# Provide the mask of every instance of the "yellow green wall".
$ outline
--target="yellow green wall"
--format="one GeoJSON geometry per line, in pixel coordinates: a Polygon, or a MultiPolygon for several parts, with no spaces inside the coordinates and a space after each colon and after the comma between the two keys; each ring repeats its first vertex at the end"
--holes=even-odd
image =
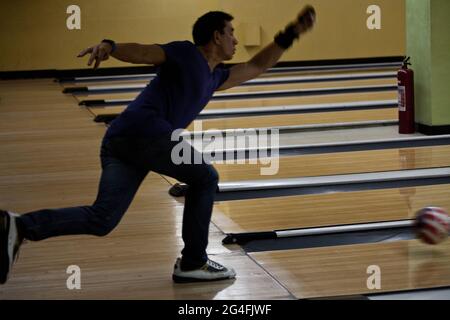
{"type": "Polygon", "coordinates": [[[435,126],[450,125],[450,108],[449,104],[450,98],[449,82],[450,76],[450,38],[449,34],[450,26],[450,1],[446,0],[407,0],[407,54],[411,56],[412,68],[415,73],[415,86],[416,122],[429,126],[435,126]]]}
{"type": "Polygon", "coordinates": [[[431,5],[431,12],[432,16],[431,23],[431,45],[432,51],[431,55],[432,77],[432,102],[433,106],[432,119],[433,126],[450,125],[450,92],[449,88],[450,70],[450,1],[446,0],[432,0],[431,5]]]}
{"type": "MultiPolygon", "coordinates": [[[[191,28],[197,17],[209,10],[224,10],[235,16],[234,24],[237,36],[241,41],[233,63],[245,61],[262,47],[245,47],[243,41],[244,25],[248,24],[260,26],[262,46],[273,39],[273,35],[295,17],[304,4],[308,3],[316,6],[318,17],[317,26],[313,33],[307,36],[283,57],[283,61],[291,61],[396,56],[405,55],[405,0],[311,0],[307,2],[295,0],[110,0],[35,0],[16,0],[0,2],[0,71],[34,70],[45,69],[77,69],[86,67],[86,60],[75,58],[79,51],[86,47],[97,43],[104,38],[111,38],[119,42],[162,43],[177,40],[191,39],[191,28]],[[379,5],[382,10],[382,30],[368,30],[366,26],[367,7],[374,4],[379,5]],[[66,8],[73,3],[81,7],[81,30],[68,30],[66,26],[67,13],[66,8]]],[[[108,61],[102,66],[110,67],[127,65],[117,61],[108,61]]]]}
{"type": "Polygon", "coordinates": [[[411,57],[412,69],[414,70],[415,94],[415,112],[416,122],[431,125],[431,108],[426,107],[431,105],[431,92],[428,88],[431,81],[431,69],[429,66],[431,59],[431,39],[430,35],[431,29],[431,9],[429,0],[407,0],[407,54],[411,57]]]}

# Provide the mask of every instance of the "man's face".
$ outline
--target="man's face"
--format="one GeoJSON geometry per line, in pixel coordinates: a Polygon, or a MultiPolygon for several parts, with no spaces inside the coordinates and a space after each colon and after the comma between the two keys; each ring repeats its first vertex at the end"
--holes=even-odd
{"type": "Polygon", "coordinates": [[[234,29],[231,23],[232,22],[226,21],[226,24],[224,29],[224,33],[222,34],[218,32],[219,47],[222,49],[223,60],[230,60],[234,57],[233,56],[236,51],[236,46],[238,43],[237,39],[234,36],[234,29]]]}

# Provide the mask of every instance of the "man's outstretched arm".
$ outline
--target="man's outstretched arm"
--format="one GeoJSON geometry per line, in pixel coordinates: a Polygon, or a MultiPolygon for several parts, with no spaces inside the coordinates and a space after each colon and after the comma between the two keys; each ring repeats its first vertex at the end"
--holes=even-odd
{"type": "Polygon", "coordinates": [[[218,90],[224,90],[230,88],[257,77],[276,64],[282,55],[292,44],[293,40],[297,38],[302,34],[308,31],[313,27],[315,20],[315,11],[312,7],[306,6],[300,13],[296,21],[288,25],[282,33],[278,34],[274,41],[268,45],[247,62],[235,65],[231,68],[229,77],[218,90]]]}
{"type": "Polygon", "coordinates": [[[166,58],[164,51],[159,45],[145,45],[134,43],[121,43],[115,44],[115,43],[103,41],[99,44],[81,51],[78,57],[82,57],[87,54],[91,54],[88,63],[89,67],[95,60],[94,69],[98,68],[101,62],[106,60],[111,56],[121,61],[137,64],[149,64],[158,65],[164,63],[166,58]]]}

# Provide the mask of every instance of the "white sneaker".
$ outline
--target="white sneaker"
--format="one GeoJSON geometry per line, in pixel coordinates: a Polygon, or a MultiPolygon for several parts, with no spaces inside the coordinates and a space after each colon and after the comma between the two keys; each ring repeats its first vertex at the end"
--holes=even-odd
{"type": "Polygon", "coordinates": [[[226,268],[226,267],[218,263],[208,259],[208,260],[202,268],[186,271],[181,270],[181,258],[178,258],[174,267],[174,271],[172,277],[174,282],[179,283],[195,282],[210,281],[215,281],[220,280],[231,279],[235,278],[236,274],[233,268],[226,268]]]}
{"type": "Polygon", "coordinates": [[[6,283],[8,276],[17,257],[22,240],[19,236],[17,229],[16,219],[17,215],[1,210],[0,211],[0,284],[6,283]]]}

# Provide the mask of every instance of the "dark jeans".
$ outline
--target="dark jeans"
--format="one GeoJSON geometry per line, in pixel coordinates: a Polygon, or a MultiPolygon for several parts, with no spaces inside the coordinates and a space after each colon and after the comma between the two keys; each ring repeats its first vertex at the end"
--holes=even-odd
{"type": "MultiPolygon", "coordinates": [[[[209,227],[214,199],[218,184],[218,174],[212,166],[205,163],[197,164],[174,164],[171,158],[172,148],[180,142],[171,140],[170,135],[155,139],[129,138],[120,138],[104,139],[101,148],[101,157],[102,171],[97,198],[93,205],[59,209],[45,209],[21,215],[21,224],[24,228],[23,233],[26,239],[35,241],[57,236],[66,235],[88,234],[99,236],[105,236],[117,226],[133,199],[140,185],[148,173],[152,171],[172,177],[189,185],[185,198],[185,204],[183,218],[182,236],[185,244],[182,254],[185,265],[194,266],[201,266],[206,262],[207,258],[206,250],[208,242],[209,227]]],[[[197,151],[186,144],[191,152],[191,161],[195,154],[199,155],[197,151]]]]}

